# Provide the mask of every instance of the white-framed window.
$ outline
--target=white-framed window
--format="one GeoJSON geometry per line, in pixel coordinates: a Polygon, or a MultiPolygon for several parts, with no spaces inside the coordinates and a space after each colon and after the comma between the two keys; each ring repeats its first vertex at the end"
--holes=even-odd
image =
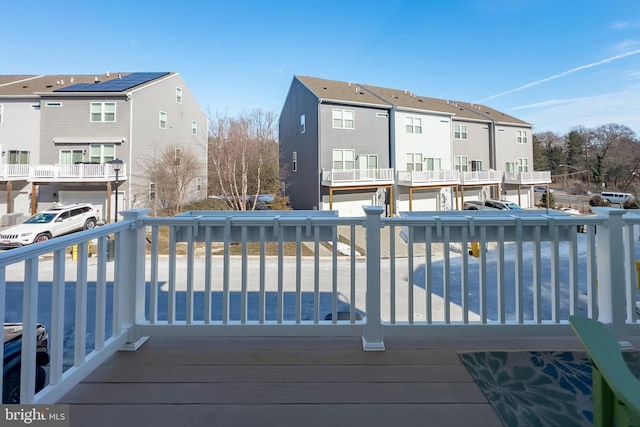
{"type": "Polygon", "coordinates": [[[422,171],[423,169],[423,154],[421,153],[407,153],[407,171],[422,171]]]}
{"type": "Polygon", "coordinates": [[[160,111],[159,114],[159,127],[162,129],[166,129],[167,125],[167,113],[163,111],[160,111]]]}
{"type": "Polygon", "coordinates": [[[176,102],[180,104],[182,103],[182,88],[178,87],[176,87],[176,102]]]}
{"type": "Polygon", "coordinates": [[[293,172],[297,172],[297,165],[298,161],[297,157],[297,153],[295,150],[292,154],[292,166],[293,172]]]}
{"type": "Polygon", "coordinates": [[[518,130],[517,133],[517,143],[522,144],[526,144],[527,142],[527,132],[522,130],[518,130]]]}
{"type": "Polygon", "coordinates": [[[467,172],[468,170],[468,157],[466,156],[455,156],[454,159],[454,169],[461,172],[467,172]]]}
{"type": "Polygon", "coordinates": [[[426,170],[429,171],[438,171],[442,170],[441,165],[441,158],[426,158],[426,170]]]}
{"type": "Polygon", "coordinates": [[[517,159],[518,167],[518,172],[522,173],[523,172],[528,172],[528,159],[526,158],[519,158],[517,159]]]}
{"type": "Polygon", "coordinates": [[[454,125],[454,139],[465,140],[469,139],[468,138],[468,129],[467,125],[455,124],[454,125]]]}
{"type": "Polygon", "coordinates": [[[305,114],[302,114],[300,117],[300,134],[305,133],[306,127],[306,118],[305,114]]]}
{"type": "Polygon", "coordinates": [[[47,107],[61,107],[62,105],[62,103],[60,102],[46,102],[45,105],[47,107]]]}
{"type": "Polygon", "coordinates": [[[90,162],[95,163],[104,163],[115,159],[115,144],[91,144],[89,149],[90,151],[90,162]]]}
{"type": "Polygon", "coordinates": [[[340,170],[350,170],[355,169],[355,151],[351,149],[333,149],[333,169],[340,170]]]}
{"type": "Polygon", "coordinates": [[[407,117],[406,116],[405,121],[406,132],[409,133],[421,134],[422,132],[422,120],[421,118],[413,117],[407,117]]]}
{"type": "Polygon", "coordinates": [[[201,191],[202,187],[202,178],[196,178],[196,191],[201,191]]]}
{"type": "Polygon", "coordinates": [[[90,122],[116,122],[116,102],[91,102],[90,113],[90,122]]]}
{"type": "Polygon", "coordinates": [[[174,155],[174,161],[177,166],[181,165],[181,148],[175,148],[174,155]]]}
{"type": "Polygon", "coordinates": [[[76,163],[76,162],[80,162],[84,160],[84,150],[76,149],[62,149],[59,153],[59,163],[62,165],[72,165],[76,163]]]}
{"type": "Polygon", "coordinates": [[[352,110],[337,109],[333,109],[332,115],[333,121],[333,128],[344,129],[354,129],[354,111],[352,110]]]}
{"type": "Polygon", "coordinates": [[[150,183],[149,186],[149,193],[148,191],[149,200],[154,200],[156,197],[156,184],[154,183],[150,183]]]}
{"type": "Polygon", "coordinates": [[[8,153],[9,155],[8,160],[8,164],[30,164],[30,151],[24,150],[9,150],[8,153]]]}
{"type": "Polygon", "coordinates": [[[361,155],[357,158],[359,162],[358,168],[361,169],[378,169],[378,156],[376,155],[361,155]]]}
{"type": "Polygon", "coordinates": [[[480,160],[471,160],[471,171],[481,171],[483,170],[482,165],[482,161],[480,160]]]}
{"type": "Polygon", "coordinates": [[[191,129],[192,135],[197,135],[197,123],[196,121],[192,121],[192,125],[191,129]]]}
{"type": "Polygon", "coordinates": [[[505,165],[505,172],[510,173],[511,173],[515,172],[516,164],[515,162],[506,162],[505,165]]]}

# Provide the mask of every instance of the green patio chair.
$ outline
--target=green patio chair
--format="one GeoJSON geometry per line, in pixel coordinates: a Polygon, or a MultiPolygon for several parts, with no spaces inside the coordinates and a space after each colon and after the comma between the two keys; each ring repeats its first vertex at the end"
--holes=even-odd
{"type": "Polygon", "coordinates": [[[570,316],[569,322],[586,349],[593,366],[592,377],[594,427],[612,426],[614,422],[617,427],[632,426],[640,426],[640,382],[629,369],[622,356],[619,344],[602,323],[586,317],[570,316]]]}

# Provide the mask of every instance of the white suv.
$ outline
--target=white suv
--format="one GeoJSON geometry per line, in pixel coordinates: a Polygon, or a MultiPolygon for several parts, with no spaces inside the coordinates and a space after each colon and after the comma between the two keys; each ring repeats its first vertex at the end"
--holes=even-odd
{"type": "Polygon", "coordinates": [[[58,236],[81,230],[91,229],[95,227],[98,217],[98,213],[91,204],[83,203],[68,205],[54,208],[38,213],[31,217],[21,224],[7,229],[0,232],[0,248],[5,248],[18,247],[34,243],[45,241],[58,236]]]}

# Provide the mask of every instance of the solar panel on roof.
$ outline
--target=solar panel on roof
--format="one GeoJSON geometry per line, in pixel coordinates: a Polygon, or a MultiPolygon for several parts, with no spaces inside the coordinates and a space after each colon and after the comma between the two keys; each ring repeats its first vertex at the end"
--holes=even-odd
{"type": "Polygon", "coordinates": [[[112,79],[108,81],[97,83],[85,83],[77,84],[55,90],[54,92],[121,92],[150,81],[169,74],[169,72],[136,72],[121,77],[112,79]]]}

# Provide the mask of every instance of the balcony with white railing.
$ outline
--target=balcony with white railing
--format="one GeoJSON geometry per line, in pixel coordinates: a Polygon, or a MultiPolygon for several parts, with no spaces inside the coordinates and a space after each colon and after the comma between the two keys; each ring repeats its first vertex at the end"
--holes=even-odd
{"type": "Polygon", "coordinates": [[[434,186],[455,185],[460,184],[460,172],[455,170],[440,170],[436,171],[398,171],[398,185],[414,187],[434,186]]]}
{"type": "Polygon", "coordinates": [[[321,173],[322,185],[330,187],[339,187],[360,186],[389,185],[394,183],[394,168],[384,168],[382,169],[349,169],[345,170],[335,169],[327,170],[323,169],[321,173]]]}
{"type": "Polygon", "coordinates": [[[552,182],[551,177],[551,171],[534,171],[532,172],[506,172],[504,175],[504,183],[507,184],[530,185],[544,184],[548,184],[552,182]]]}
{"type": "MultiPolygon", "coordinates": [[[[21,180],[31,182],[98,182],[115,181],[116,177],[115,169],[117,165],[108,163],[98,164],[92,164],[85,163],[81,164],[68,165],[48,164],[44,165],[22,164],[6,164],[0,165],[0,180],[5,181],[16,181],[21,180]]],[[[127,171],[126,164],[119,164],[118,177],[119,181],[127,181],[127,171]]]]}
{"type": "Polygon", "coordinates": [[[503,171],[485,170],[487,171],[473,171],[461,172],[460,181],[461,185],[496,185],[502,183],[503,179],[503,171]]]}
{"type": "MultiPolygon", "coordinates": [[[[193,212],[170,218],[147,217],[147,211],[126,211],[121,222],[0,253],[0,317],[25,324],[21,373],[21,403],[55,403],[120,349],[134,350],[144,343],[149,369],[161,359],[152,359],[155,351],[163,351],[162,362],[173,364],[181,372],[207,360],[207,355],[192,356],[202,348],[184,349],[185,337],[209,337],[253,342],[252,358],[265,337],[287,337],[290,347],[310,336],[325,344],[350,337],[360,339],[364,351],[384,351],[394,339],[450,337],[493,337],[516,340],[526,337],[573,337],[567,317],[574,313],[601,319],[622,342],[629,334],[638,335],[636,254],[640,252],[639,234],[640,216],[630,211],[601,207],[595,216],[574,217],[554,211],[465,211],[409,213],[395,218],[382,218],[382,207],[365,207],[365,218],[314,215],[314,211],[234,212],[193,212]],[[39,321],[49,329],[51,361],[48,386],[35,394],[35,325],[39,321]],[[321,247],[337,248],[346,241],[352,244],[323,256],[321,247]],[[466,250],[473,242],[481,249],[474,257],[466,250]],[[77,245],[77,260],[69,258],[69,247],[77,245]],[[165,352],[171,341],[174,336],[176,349],[165,352]]],[[[139,411],[157,411],[156,397],[140,392],[138,380],[125,381],[129,357],[113,358],[100,374],[106,381],[101,392],[117,398],[122,391],[141,405],[139,411]],[[115,382],[124,381],[121,391],[115,391],[115,382]]],[[[85,408],[95,403],[84,387],[76,396],[85,408]]],[[[186,402],[203,398],[190,394],[170,398],[186,402]]],[[[292,360],[301,360],[308,356],[291,351],[292,360]]],[[[352,356],[366,364],[379,360],[352,356]]],[[[232,366],[238,356],[224,355],[232,366]]],[[[235,379],[227,378],[224,383],[231,388],[235,379]]]]}
{"type": "Polygon", "coordinates": [[[116,180],[116,173],[115,168],[118,168],[118,181],[126,181],[127,177],[127,169],[124,163],[118,165],[107,163],[97,164],[81,163],[70,165],[31,165],[28,180],[40,182],[74,182],[78,181],[87,182],[104,182],[116,180]]]}

